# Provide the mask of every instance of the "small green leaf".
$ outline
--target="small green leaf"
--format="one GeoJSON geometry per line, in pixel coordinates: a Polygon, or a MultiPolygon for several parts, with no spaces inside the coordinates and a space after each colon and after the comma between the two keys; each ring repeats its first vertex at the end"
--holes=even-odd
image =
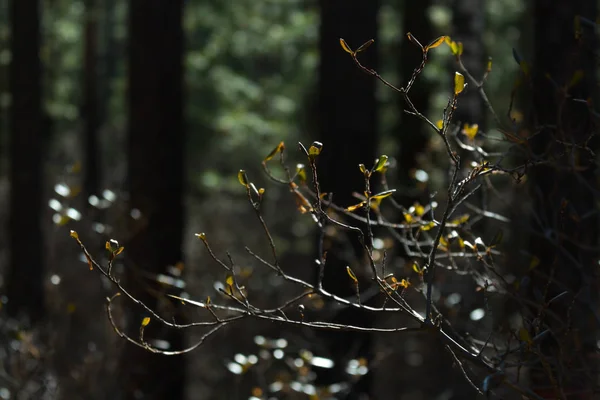
{"type": "Polygon", "coordinates": [[[151,321],[150,317],[147,317],[143,318],[141,325],[142,327],[146,327],[150,322],[151,321]]]}
{"type": "Polygon", "coordinates": [[[356,51],[356,53],[358,53],[367,49],[370,45],[374,43],[374,39],[370,39],[370,40],[361,45],[356,51]]]}
{"type": "Polygon", "coordinates": [[[233,286],[234,282],[233,275],[231,274],[227,274],[226,281],[226,285],[229,286],[233,286]]]}
{"type": "Polygon", "coordinates": [[[388,160],[388,156],[386,155],[382,155],[377,161],[375,166],[374,171],[378,172],[382,170],[385,166],[388,160]]]}
{"type": "Polygon", "coordinates": [[[340,38],[340,44],[344,51],[345,51],[350,54],[354,55],[354,53],[350,47],[348,45],[343,38],[340,38]]]}
{"type": "Polygon", "coordinates": [[[363,202],[347,207],[345,210],[349,212],[355,211],[357,209],[364,207],[366,203],[366,201],[361,201],[363,202]]]}
{"type": "Polygon", "coordinates": [[[347,273],[349,276],[354,282],[356,285],[358,282],[358,280],[356,276],[352,270],[348,265],[346,268],[347,273]]]}
{"type": "Polygon", "coordinates": [[[323,145],[321,142],[315,141],[314,141],[310,147],[308,152],[310,157],[314,157],[313,158],[319,155],[322,150],[323,145]]]}
{"type": "Polygon", "coordinates": [[[246,170],[239,170],[238,175],[238,180],[243,186],[248,187],[249,183],[247,175],[245,171],[246,170]]]}
{"type": "Polygon", "coordinates": [[[364,174],[368,173],[367,172],[365,165],[361,163],[360,165],[359,163],[359,168],[362,173],[364,174]]]}
{"type": "Polygon", "coordinates": [[[197,233],[194,235],[204,241],[206,240],[206,234],[204,233],[197,233]]]}
{"type": "Polygon", "coordinates": [[[307,180],[307,176],[304,164],[297,164],[296,167],[296,173],[300,180],[300,182],[304,184],[307,180]]]}
{"type": "Polygon", "coordinates": [[[278,152],[282,152],[285,148],[284,142],[283,141],[279,143],[279,145],[270,152],[269,155],[267,155],[263,161],[266,162],[272,159],[278,152]]]}
{"type": "Polygon", "coordinates": [[[435,48],[441,45],[445,41],[447,36],[440,36],[440,37],[436,39],[431,42],[426,46],[425,47],[425,51],[435,48]]]}
{"type": "Polygon", "coordinates": [[[390,196],[396,191],[396,189],[392,189],[382,192],[381,192],[372,196],[371,197],[372,200],[380,200],[390,196]]]}
{"type": "Polygon", "coordinates": [[[454,94],[455,96],[461,93],[464,89],[466,85],[465,84],[465,79],[463,75],[458,72],[455,72],[454,85],[454,94]]]}

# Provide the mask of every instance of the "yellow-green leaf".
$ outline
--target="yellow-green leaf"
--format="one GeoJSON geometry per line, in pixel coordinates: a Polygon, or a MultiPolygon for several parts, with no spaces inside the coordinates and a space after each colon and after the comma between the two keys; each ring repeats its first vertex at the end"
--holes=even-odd
{"type": "Polygon", "coordinates": [[[233,275],[231,274],[227,274],[226,281],[226,285],[229,286],[233,286],[234,282],[233,275]]]}
{"type": "Polygon", "coordinates": [[[247,175],[245,171],[246,170],[239,170],[238,175],[238,180],[243,186],[248,187],[249,183],[247,175]]]}
{"type": "Polygon", "coordinates": [[[390,196],[396,191],[396,189],[392,189],[390,190],[384,191],[374,195],[370,198],[373,200],[380,200],[390,196]]]}
{"type": "Polygon", "coordinates": [[[374,39],[370,39],[370,40],[361,45],[356,51],[356,53],[358,53],[367,49],[370,45],[374,43],[374,39]]]}
{"type": "Polygon", "coordinates": [[[441,45],[446,40],[447,36],[440,36],[440,37],[434,40],[426,46],[425,47],[425,51],[435,48],[441,45]]]}
{"type": "Polygon", "coordinates": [[[489,56],[486,68],[486,72],[489,73],[491,72],[492,68],[492,58],[490,57],[489,56]]]}
{"type": "Polygon", "coordinates": [[[388,160],[388,156],[386,155],[381,155],[377,161],[374,171],[378,172],[383,170],[388,160]]]}
{"type": "Polygon", "coordinates": [[[465,124],[463,127],[462,133],[470,140],[474,140],[474,139],[478,132],[479,127],[477,123],[472,125],[465,124]]]}
{"type": "Polygon", "coordinates": [[[124,246],[119,247],[117,250],[116,249],[113,253],[113,254],[115,257],[122,253],[124,250],[124,246]]]}
{"type": "Polygon", "coordinates": [[[141,325],[142,327],[146,327],[150,322],[150,317],[146,317],[144,318],[143,319],[141,325]]]}
{"type": "Polygon", "coordinates": [[[205,239],[206,241],[206,234],[204,233],[197,233],[194,235],[204,241],[205,239]]]}
{"type": "Polygon", "coordinates": [[[441,130],[443,129],[444,121],[440,119],[436,123],[436,127],[441,130]]]}
{"type": "Polygon", "coordinates": [[[434,228],[435,227],[435,223],[432,221],[431,221],[426,224],[421,226],[420,229],[420,230],[424,231],[428,231],[434,228]]]}
{"type": "Polygon", "coordinates": [[[297,164],[296,167],[296,173],[299,178],[301,183],[305,183],[307,179],[307,176],[304,164],[297,164]]]}
{"type": "Polygon", "coordinates": [[[271,160],[278,152],[282,152],[285,148],[284,142],[283,141],[279,143],[279,145],[270,152],[269,155],[267,155],[263,161],[266,161],[264,162],[271,160]]]}
{"type": "Polygon", "coordinates": [[[423,270],[419,267],[416,261],[414,263],[413,261],[412,267],[413,271],[420,275],[424,274],[423,273],[423,270]]]}
{"type": "Polygon", "coordinates": [[[425,213],[425,208],[421,205],[418,203],[416,203],[413,205],[414,209],[414,213],[415,215],[420,217],[421,216],[425,213]]]}
{"type": "Polygon", "coordinates": [[[313,157],[313,158],[319,155],[322,150],[323,145],[321,142],[315,141],[314,141],[310,147],[309,150],[309,156],[313,157]]]}
{"type": "Polygon", "coordinates": [[[407,288],[410,286],[410,282],[406,279],[402,279],[398,284],[400,286],[406,289],[407,288]]]}
{"type": "Polygon", "coordinates": [[[79,239],[78,233],[76,231],[72,230],[70,232],[70,237],[75,239],[79,239]]]}
{"type": "Polygon", "coordinates": [[[349,276],[354,282],[356,285],[358,282],[358,280],[356,276],[352,270],[348,265],[346,268],[347,273],[349,276]]]}
{"type": "Polygon", "coordinates": [[[343,38],[340,38],[340,44],[343,49],[348,53],[353,55],[354,53],[353,51],[348,45],[343,38]]]}
{"type": "Polygon", "coordinates": [[[361,163],[360,165],[359,163],[359,170],[360,168],[361,173],[366,174],[367,171],[365,165],[361,163]]]}
{"type": "Polygon", "coordinates": [[[357,209],[364,207],[364,206],[366,203],[366,201],[361,201],[363,202],[347,207],[346,210],[347,212],[351,212],[356,210],[357,209]]]}
{"type": "Polygon", "coordinates": [[[519,339],[524,342],[528,344],[532,344],[533,342],[531,337],[528,331],[525,327],[521,327],[519,331],[519,339]]]}
{"type": "Polygon", "coordinates": [[[455,72],[454,85],[454,95],[458,95],[459,94],[464,90],[465,84],[465,80],[463,75],[458,72],[455,72]]]}
{"type": "Polygon", "coordinates": [[[463,54],[463,50],[464,48],[463,43],[459,41],[457,44],[457,55],[459,55],[459,56],[463,54]]]}

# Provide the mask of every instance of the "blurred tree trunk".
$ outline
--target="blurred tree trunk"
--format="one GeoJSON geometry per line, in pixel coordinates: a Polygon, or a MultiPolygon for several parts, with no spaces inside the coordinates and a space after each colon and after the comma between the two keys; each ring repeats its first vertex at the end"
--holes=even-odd
{"type": "MultiPolygon", "coordinates": [[[[141,211],[141,218],[134,222],[135,235],[126,246],[130,258],[134,264],[129,270],[128,283],[136,295],[152,308],[171,305],[142,289],[149,284],[136,271],[143,271],[143,277],[169,273],[167,267],[175,265],[182,260],[184,168],[183,83],[183,41],[182,22],[183,0],[131,0],[129,15],[129,116],[128,177],[131,208],[141,211]]],[[[165,357],[131,346],[126,346],[123,359],[126,399],[182,399],[185,391],[185,365],[183,357],[165,357]]],[[[158,321],[148,325],[148,339],[151,344],[153,338],[167,341],[171,350],[181,349],[185,343],[182,331],[158,329],[158,321]]],[[[136,331],[144,315],[135,312],[130,321],[132,333],[136,331]]],[[[158,311],[163,315],[174,314],[167,309],[158,311]]]]}
{"type": "Polygon", "coordinates": [[[598,139],[591,136],[598,133],[598,126],[585,103],[572,100],[596,97],[597,39],[592,27],[581,23],[581,39],[575,39],[575,16],[579,15],[593,22],[597,15],[597,5],[595,1],[577,0],[562,2],[535,0],[534,5],[534,34],[535,42],[533,80],[534,123],[540,132],[530,140],[534,159],[550,161],[532,168],[529,181],[533,212],[532,225],[536,232],[532,234],[530,248],[532,256],[539,259],[538,267],[532,270],[531,297],[537,304],[543,304],[558,294],[567,291],[568,295],[548,306],[550,310],[561,316],[568,329],[535,310],[524,325],[532,334],[549,327],[553,333],[541,346],[541,352],[553,362],[532,369],[533,388],[545,387],[551,388],[539,393],[545,398],[560,398],[565,392],[568,399],[590,399],[598,397],[588,390],[597,386],[598,363],[597,359],[596,336],[598,328],[598,241],[599,233],[597,164],[593,153],[598,151],[598,139]],[[567,87],[577,71],[583,71],[583,78],[568,89],[569,98],[560,88],[567,87]],[[578,397],[568,394],[571,390],[588,391],[578,397]],[[564,389],[563,394],[553,389],[557,385],[564,389]]]}
{"type": "Polygon", "coordinates": [[[98,44],[97,29],[98,11],[95,0],[86,0],[85,5],[84,48],[83,91],[83,97],[82,114],[84,121],[84,139],[85,157],[84,180],[84,193],[87,207],[89,205],[88,198],[93,195],[97,195],[100,189],[101,173],[99,145],[98,130],[101,122],[99,118],[98,93],[98,70],[97,72],[98,58],[97,54],[98,44]]]}
{"type": "MultiPolygon", "coordinates": [[[[333,201],[340,206],[348,206],[357,202],[351,192],[364,192],[364,178],[357,167],[361,162],[370,168],[375,160],[378,132],[376,90],[377,81],[360,70],[340,46],[340,38],[344,38],[350,47],[356,48],[371,39],[375,39],[375,44],[360,54],[360,60],[367,67],[377,69],[377,15],[379,7],[379,0],[358,0],[350,2],[341,0],[321,0],[320,50],[318,123],[320,138],[324,145],[319,161],[320,181],[323,192],[333,193],[333,201]]],[[[351,266],[356,273],[364,278],[363,291],[370,278],[362,247],[354,234],[345,239],[346,231],[326,238],[325,249],[328,253],[323,286],[331,292],[350,297],[355,292],[346,272],[346,266],[351,266]]],[[[331,354],[337,364],[330,376],[321,375],[325,384],[342,381],[346,362],[353,357],[369,357],[370,347],[370,335],[337,332],[329,337],[331,354]]],[[[354,310],[346,310],[337,317],[337,322],[367,326],[372,323],[371,316],[354,310]]],[[[363,393],[369,393],[370,374],[353,387],[351,398],[357,398],[363,393]]]]}
{"type": "MultiPolygon", "coordinates": [[[[483,40],[485,32],[485,0],[454,0],[452,8],[452,40],[463,42],[464,50],[461,59],[464,65],[471,75],[480,82],[484,74],[486,66],[486,52],[483,40]]],[[[457,109],[454,114],[454,122],[462,124],[478,124],[482,130],[485,124],[485,111],[484,104],[475,86],[469,83],[467,89],[461,94],[457,109]]],[[[453,59],[451,71],[451,82],[453,83],[456,66],[453,59]]]]}
{"type": "MultiPolygon", "coordinates": [[[[402,96],[397,96],[400,103],[399,107],[400,125],[396,132],[400,148],[397,158],[397,170],[398,182],[402,189],[398,199],[404,206],[409,207],[421,197],[415,184],[414,172],[418,165],[418,156],[425,150],[428,140],[430,128],[418,118],[403,112],[406,108],[402,96]]],[[[409,41],[406,36],[408,32],[412,33],[420,42],[425,44],[432,40],[434,35],[431,22],[427,16],[427,11],[431,4],[430,1],[411,2],[403,1],[402,15],[403,19],[403,34],[399,54],[400,76],[403,87],[409,81],[416,67],[420,64],[422,57],[422,52],[417,46],[409,41]]],[[[410,92],[410,98],[417,109],[424,115],[428,115],[430,98],[432,90],[431,85],[421,73],[410,92]]]]}
{"type": "Polygon", "coordinates": [[[9,88],[11,96],[10,119],[10,172],[9,177],[11,183],[9,221],[10,249],[10,261],[7,280],[8,312],[13,316],[24,314],[34,323],[43,316],[44,304],[43,281],[44,277],[43,258],[42,212],[43,170],[43,135],[44,131],[41,101],[41,65],[39,56],[40,46],[40,9],[38,0],[11,0],[10,5],[10,14],[12,23],[11,62],[9,69],[9,88]]]}

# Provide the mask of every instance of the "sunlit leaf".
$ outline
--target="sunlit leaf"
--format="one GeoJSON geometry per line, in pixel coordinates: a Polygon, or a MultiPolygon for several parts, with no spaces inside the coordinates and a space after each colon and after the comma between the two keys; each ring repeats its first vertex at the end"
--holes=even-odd
{"type": "Polygon", "coordinates": [[[440,37],[434,40],[426,46],[425,47],[425,51],[435,48],[441,45],[446,40],[447,36],[440,36],[440,37]]]}
{"type": "Polygon", "coordinates": [[[443,236],[441,236],[440,239],[439,244],[439,248],[442,250],[448,250],[449,243],[448,243],[447,239],[443,236]]]}
{"type": "Polygon", "coordinates": [[[489,73],[492,71],[492,57],[489,57],[488,60],[486,67],[486,72],[489,73]]]}
{"type": "Polygon", "coordinates": [[[271,160],[278,152],[282,152],[285,148],[284,141],[280,142],[278,146],[273,149],[265,158],[263,161],[266,161],[264,162],[271,160]]]}
{"type": "Polygon", "coordinates": [[[354,282],[356,285],[358,282],[358,280],[356,276],[352,270],[348,265],[346,268],[346,270],[348,275],[354,282]]]}
{"type": "Polygon", "coordinates": [[[470,124],[465,124],[463,127],[462,133],[470,140],[474,140],[474,139],[478,132],[479,128],[478,124],[468,125],[470,124]]]}
{"type": "Polygon", "coordinates": [[[462,42],[459,41],[457,44],[457,55],[459,55],[459,56],[463,54],[464,47],[462,42]]]}
{"type": "Polygon", "coordinates": [[[463,75],[458,72],[455,72],[454,85],[454,95],[458,95],[459,94],[464,90],[465,86],[465,80],[463,75]]]}
{"type": "Polygon", "coordinates": [[[436,123],[436,127],[441,130],[442,128],[443,130],[444,121],[440,119],[436,123]]]}
{"type": "Polygon", "coordinates": [[[414,214],[419,217],[423,215],[425,211],[425,208],[421,205],[419,203],[415,203],[413,207],[414,207],[414,214]]]}
{"type": "Polygon", "coordinates": [[[297,164],[296,167],[296,173],[300,180],[300,182],[304,184],[307,180],[307,176],[304,164],[297,164]]]}
{"type": "Polygon", "coordinates": [[[434,228],[435,227],[435,223],[432,221],[431,221],[426,224],[421,226],[420,229],[420,230],[424,231],[428,231],[434,228]]]}
{"type": "Polygon", "coordinates": [[[370,40],[361,45],[356,51],[356,53],[358,53],[367,49],[370,45],[374,43],[374,39],[370,39],[370,40]]]}
{"type": "Polygon", "coordinates": [[[354,53],[350,47],[348,45],[343,38],[340,38],[340,44],[343,49],[348,53],[354,55],[354,53]]]}
{"type": "Polygon", "coordinates": [[[469,221],[470,215],[466,214],[465,214],[449,222],[453,225],[460,225],[465,223],[469,221]]]}
{"type": "Polygon", "coordinates": [[[359,163],[359,168],[361,172],[361,173],[366,174],[367,172],[365,165],[361,163],[360,165],[359,163]]]}
{"type": "Polygon", "coordinates": [[[424,274],[423,273],[423,271],[419,266],[416,261],[414,263],[413,261],[412,267],[413,271],[420,275],[424,274]]]}
{"type": "Polygon", "coordinates": [[[144,318],[143,319],[141,325],[142,327],[146,327],[150,322],[150,317],[146,317],[144,318]]]}
{"type": "Polygon", "coordinates": [[[204,233],[197,233],[194,235],[204,241],[206,240],[206,234],[204,233]]]}
{"type": "Polygon", "coordinates": [[[403,213],[404,218],[407,223],[411,223],[414,222],[414,217],[409,213],[403,213]]]}
{"type": "Polygon", "coordinates": [[[388,160],[388,156],[386,155],[381,155],[377,161],[374,171],[378,172],[383,170],[388,160]]]}
{"type": "Polygon", "coordinates": [[[397,284],[400,286],[406,289],[407,288],[410,286],[410,282],[408,280],[404,279],[403,279],[397,284]]]}
{"type": "Polygon", "coordinates": [[[243,186],[248,187],[249,185],[249,183],[247,175],[245,171],[246,170],[239,170],[237,177],[238,177],[238,180],[243,186]]]}
{"type": "Polygon", "coordinates": [[[117,250],[113,252],[113,254],[115,257],[122,253],[124,250],[124,246],[122,246],[117,249],[117,250]]]}
{"type": "Polygon", "coordinates": [[[75,239],[79,239],[78,233],[76,231],[72,230],[70,232],[70,237],[75,239]]]}
{"type": "Polygon", "coordinates": [[[234,279],[232,274],[227,274],[226,281],[225,281],[227,286],[233,286],[234,284],[234,279]]]}
{"type": "Polygon", "coordinates": [[[371,197],[373,199],[380,200],[390,196],[396,191],[396,189],[392,189],[390,190],[384,191],[376,194],[371,197]]]}
{"type": "Polygon", "coordinates": [[[355,211],[357,209],[364,207],[366,203],[366,201],[363,201],[363,202],[347,207],[345,210],[349,212],[355,211]]]}
{"type": "Polygon", "coordinates": [[[310,157],[314,157],[313,158],[319,155],[322,150],[323,145],[321,142],[315,141],[314,141],[310,147],[308,152],[310,157]]]}
{"type": "Polygon", "coordinates": [[[205,302],[206,306],[209,306],[211,304],[211,300],[210,296],[208,296],[205,302]]]}

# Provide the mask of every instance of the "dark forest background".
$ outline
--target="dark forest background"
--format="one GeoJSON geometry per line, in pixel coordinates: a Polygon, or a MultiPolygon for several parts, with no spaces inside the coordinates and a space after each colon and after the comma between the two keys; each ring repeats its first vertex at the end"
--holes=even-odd
{"type": "MultiPolygon", "coordinates": [[[[591,399],[598,398],[598,232],[597,105],[597,0],[479,0],[0,0],[0,399],[404,399],[538,398],[591,399]],[[308,163],[296,143],[322,142],[318,163],[321,189],[343,208],[359,202],[365,183],[357,165],[371,166],[382,153],[388,156],[386,179],[398,207],[386,217],[405,223],[425,217],[433,203],[443,204],[451,177],[445,143],[424,121],[409,113],[401,95],[360,69],[340,45],[340,37],[354,50],[372,38],[376,41],[359,56],[361,63],[402,88],[421,62],[422,52],[405,33],[409,32],[424,45],[444,34],[463,45],[459,64],[448,43],[430,50],[426,65],[411,90],[411,101],[421,114],[437,124],[453,95],[455,71],[465,69],[484,84],[486,101],[473,83],[461,94],[452,122],[456,137],[467,138],[468,126],[478,125],[477,137],[462,148],[464,169],[502,158],[519,166],[520,178],[483,176],[481,189],[460,209],[471,216],[468,240],[482,239],[509,289],[509,300],[487,289],[495,274],[469,273],[477,261],[466,256],[441,261],[459,273],[438,272],[433,302],[454,330],[476,346],[488,347],[492,334],[500,333],[532,351],[520,365],[503,358],[494,365],[529,391],[488,391],[502,385],[504,374],[470,370],[430,331],[401,333],[324,331],[250,318],[225,327],[192,353],[175,356],[156,355],[119,338],[106,316],[106,298],[116,292],[113,282],[88,268],[88,261],[69,233],[74,230],[98,263],[105,265],[114,249],[124,246],[113,266],[130,292],[153,309],[171,315],[184,306],[163,296],[169,294],[196,300],[229,301],[220,291],[229,280],[195,234],[205,232],[216,255],[228,251],[257,306],[265,309],[288,300],[291,289],[249,255],[244,246],[268,257],[271,250],[237,175],[240,168],[265,192],[261,207],[285,272],[311,282],[322,239],[310,216],[300,212],[287,186],[270,183],[260,163],[283,140],[291,165],[308,163]],[[545,326],[559,339],[577,331],[570,345],[541,344],[537,352],[532,350],[545,326]],[[553,147],[582,150],[566,157],[578,165],[576,180],[563,171],[563,151],[553,147]],[[564,330],[539,322],[554,312],[569,327],[564,330]],[[552,362],[558,351],[579,355],[573,363],[552,362]],[[566,135],[544,134],[561,123],[570,126],[566,135]],[[560,380],[562,371],[572,368],[581,381],[560,380]],[[567,298],[564,308],[548,311],[556,297],[567,298]],[[525,318],[520,306],[535,310],[525,318]],[[527,152],[513,149],[526,143],[527,152]],[[501,126],[514,128],[512,137],[501,126]]],[[[370,273],[354,237],[326,232],[329,251],[323,283],[336,294],[352,298],[354,290],[346,265],[364,282],[370,273]]],[[[424,263],[383,227],[376,227],[371,256],[399,277],[411,278],[406,297],[425,307],[418,284],[424,263]]],[[[409,321],[404,315],[329,310],[326,300],[312,298],[301,317],[367,327],[403,326],[409,321]]],[[[165,351],[193,345],[205,331],[169,329],[153,321],[147,328],[152,345],[165,351]]],[[[116,318],[134,338],[146,311],[123,298],[116,300],[116,318]]],[[[201,313],[193,310],[179,321],[193,322],[201,313]]],[[[386,189],[385,182],[376,182],[375,192],[386,189]]]]}

